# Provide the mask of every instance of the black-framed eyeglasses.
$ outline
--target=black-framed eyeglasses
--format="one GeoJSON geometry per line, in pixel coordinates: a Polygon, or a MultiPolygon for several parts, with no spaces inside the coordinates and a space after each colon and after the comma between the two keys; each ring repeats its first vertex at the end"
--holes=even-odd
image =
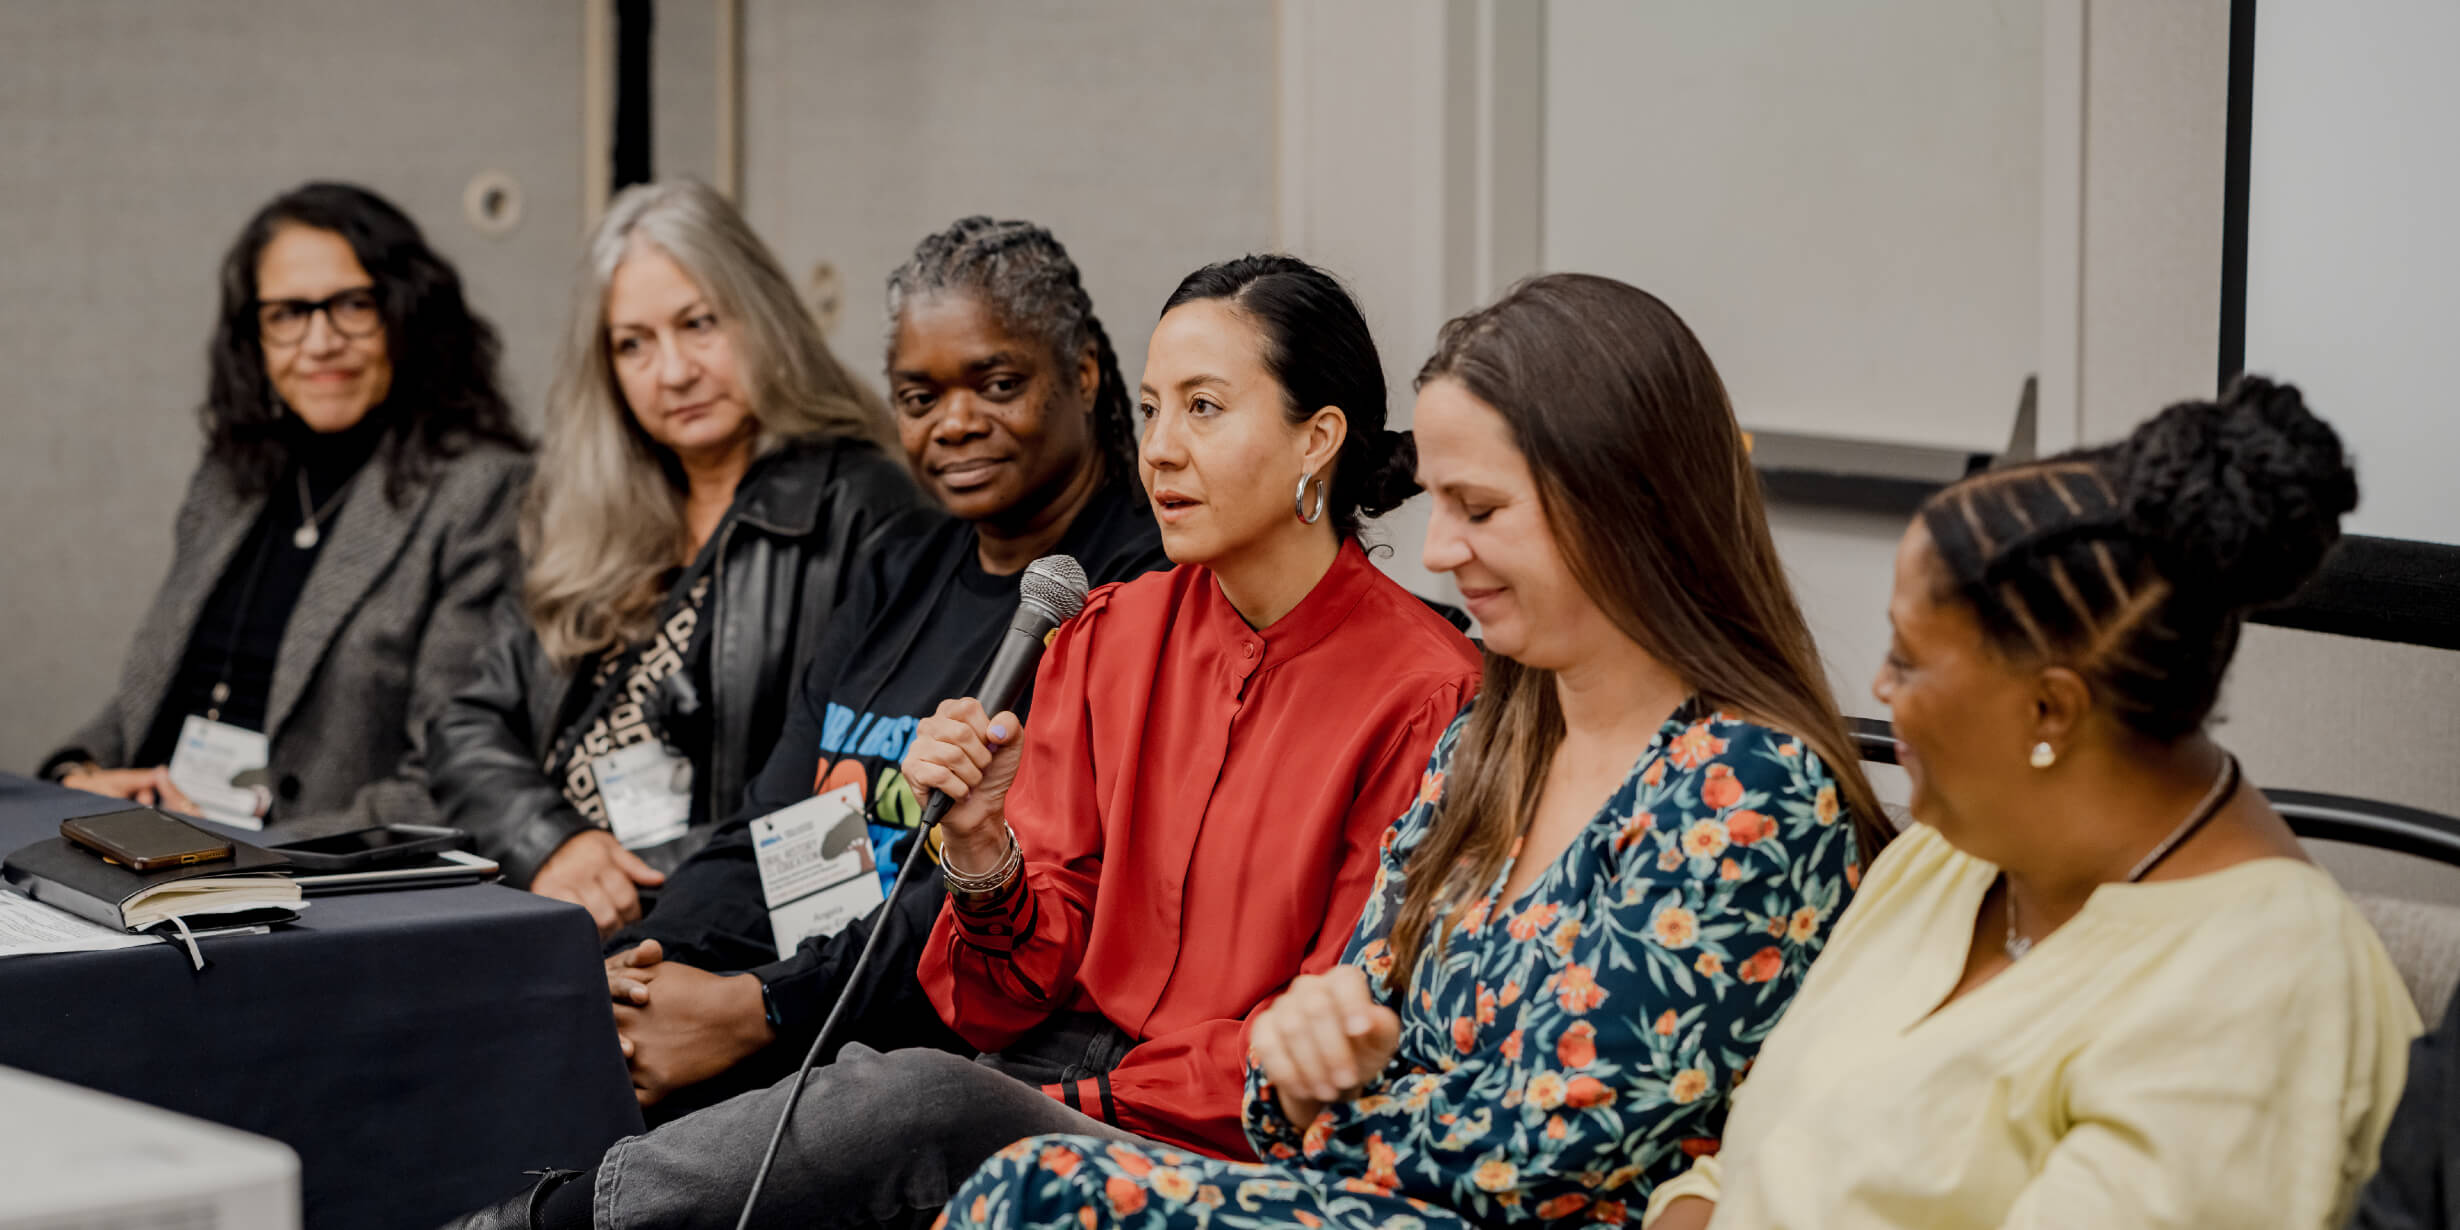
{"type": "Polygon", "coordinates": [[[320,300],[284,299],[258,300],[257,309],[262,335],[266,340],[283,345],[297,343],[307,334],[312,317],[321,312],[336,331],[350,338],[367,338],[381,330],[383,323],[375,288],[371,285],[343,289],[320,300]]]}

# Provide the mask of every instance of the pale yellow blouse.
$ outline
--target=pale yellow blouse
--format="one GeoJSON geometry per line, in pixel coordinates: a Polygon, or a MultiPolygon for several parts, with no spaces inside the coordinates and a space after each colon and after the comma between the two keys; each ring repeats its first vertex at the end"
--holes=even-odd
{"type": "Polygon", "coordinates": [[[1720,1151],[1653,1193],[1650,1218],[1684,1194],[1717,1200],[1716,1228],[2009,1227],[2339,1227],[2376,1156],[2405,1075],[2407,1041],[2421,1029],[2414,1006],[2370,926],[2325,873],[2305,863],[2269,858],[2184,880],[2100,887],[2077,916],[2038,943],[2025,959],[1933,1014],[1961,975],[1979,903],[1999,872],[1915,826],[1880,857],[1736,1096],[1720,1151]]]}

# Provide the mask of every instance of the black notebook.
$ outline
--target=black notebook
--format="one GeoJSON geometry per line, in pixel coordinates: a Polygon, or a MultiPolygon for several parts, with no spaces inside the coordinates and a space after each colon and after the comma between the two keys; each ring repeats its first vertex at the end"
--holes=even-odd
{"type": "Polygon", "coordinates": [[[260,848],[235,841],[232,859],[138,873],[61,838],[50,838],[19,849],[0,864],[0,877],[34,899],[113,928],[139,932],[176,918],[195,924],[218,926],[294,920],[303,898],[299,886],[281,873],[289,860],[260,848]]]}

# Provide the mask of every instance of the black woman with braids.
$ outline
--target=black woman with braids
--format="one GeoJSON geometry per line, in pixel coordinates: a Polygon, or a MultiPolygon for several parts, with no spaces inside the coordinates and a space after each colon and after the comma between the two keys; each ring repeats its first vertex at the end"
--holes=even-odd
{"type": "Polygon", "coordinates": [[[731,822],[672,874],[653,911],[611,943],[610,984],[639,1099],[661,1117],[777,1080],[804,1054],[872,926],[889,927],[840,1036],[877,1047],[956,1043],[913,980],[914,961],[943,899],[936,866],[918,867],[894,907],[780,952],[753,851],[751,821],[812,796],[855,785],[868,803],[869,833],[884,886],[912,851],[918,806],[897,767],[914,727],[945,699],[971,694],[1017,604],[1021,572],[1034,558],[1055,552],[1076,556],[1096,586],[1168,565],[1135,475],[1132,404],[1111,345],[1068,254],[1050,232],[1032,223],[971,217],[925,239],[889,280],[888,373],[894,423],[913,471],[941,508],[911,513],[853,582],[845,609],[809,660],[781,736],[731,822]]]}
{"type": "Polygon", "coordinates": [[[1922,1227],[2339,1227],[2377,1158],[2419,1018],[2373,931],[2205,728],[2247,612],[2293,593],[2320,565],[2357,493],[2337,438],[2289,386],[2247,377],[2216,401],[2173,405],[2117,444],[1971,478],[1933,497],[1907,530],[1896,563],[1891,651],[1873,690],[1890,707],[1912,781],[1914,825],[1881,855],[1735,1098],[1720,1151],[1654,1192],[1651,1226],[1922,1227]]]}

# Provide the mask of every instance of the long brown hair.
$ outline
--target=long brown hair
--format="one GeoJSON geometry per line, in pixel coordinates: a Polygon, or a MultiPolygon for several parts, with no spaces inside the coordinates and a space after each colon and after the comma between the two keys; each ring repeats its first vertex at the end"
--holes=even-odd
{"type": "MultiPolygon", "coordinates": [[[[1535,479],[1539,500],[1572,575],[1618,630],[1668,666],[1709,706],[1786,731],[1808,744],[1825,763],[1842,796],[1866,865],[1891,835],[1825,680],[1818,654],[1783,572],[1725,388],[1709,356],[1682,320],[1657,298],[1615,279],[1560,273],[1522,281],[1496,303],[1448,322],[1416,383],[1451,379],[1503,416],[1535,479]]],[[[1530,822],[1564,728],[1553,673],[1489,653],[1479,696],[1462,731],[1432,828],[1410,861],[1407,891],[1392,929],[1392,988],[1405,991],[1415,962],[1439,920],[1488,890],[1530,822]]]]}

